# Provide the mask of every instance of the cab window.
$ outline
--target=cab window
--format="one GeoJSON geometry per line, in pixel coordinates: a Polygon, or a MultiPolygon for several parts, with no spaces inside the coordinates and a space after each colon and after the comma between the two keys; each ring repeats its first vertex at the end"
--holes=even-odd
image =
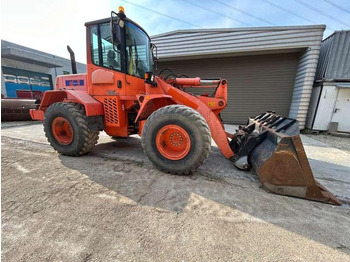
{"type": "Polygon", "coordinates": [[[97,26],[92,26],[90,30],[91,32],[91,48],[90,46],[91,54],[91,59],[93,64],[98,65],[99,65],[99,58],[98,41],[98,35],[97,26]]]}
{"type": "Polygon", "coordinates": [[[126,52],[127,64],[126,70],[129,75],[132,75],[140,78],[144,78],[145,72],[153,71],[153,65],[151,57],[150,48],[150,41],[148,36],[139,28],[130,22],[125,22],[126,30],[126,52]]]}
{"type": "Polygon", "coordinates": [[[96,26],[91,26],[91,50],[92,62],[97,65],[98,65],[114,70],[121,71],[121,55],[120,51],[117,47],[113,48],[110,32],[110,23],[106,23],[96,26]]]}

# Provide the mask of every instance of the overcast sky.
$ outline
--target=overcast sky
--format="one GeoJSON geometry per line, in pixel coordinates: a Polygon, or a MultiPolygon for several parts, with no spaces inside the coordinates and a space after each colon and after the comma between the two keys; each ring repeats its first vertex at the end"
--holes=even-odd
{"type": "Polygon", "coordinates": [[[222,4],[213,0],[165,0],[161,1],[151,0],[127,0],[129,1],[91,0],[1,0],[1,39],[9,41],[56,55],[70,58],[65,46],[69,44],[75,52],[77,61],[86,63],[86,51],[84,22],[109,17],[111,9],[117,11],[120,4],[124,7],[126,15],[139,24],[151,35],[179,29],[238,27],[282,25],[297,25],[326,24],[328,28],[325,32],[325,37],[329,35],[335,30],[350,29],[350,0],[344,0],[219,0],[222,4]],[[183,22],[157,14],[144,8],[171,16],[183,22]],[[305,3],[318,11],[314,11],[299,2],[305,3]],[[271,2],[287,11],[282,10],[266,2],[271,2]],[[233,8],[241,10],[246,13],[239,12],[233,8]],[[251,17],[245,13],[255,16],[251,17]]]}

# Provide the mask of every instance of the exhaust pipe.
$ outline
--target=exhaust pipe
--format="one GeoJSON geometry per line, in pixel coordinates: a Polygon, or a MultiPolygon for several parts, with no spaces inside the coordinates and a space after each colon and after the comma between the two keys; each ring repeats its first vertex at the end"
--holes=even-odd
{"type": "Polygon", "coordinates": [[[67,49],[70,54],[71,64],[72,70],[72,74],[77,74],[77,69],[76,64],[75,55],[73,51],[70,47],[71,46],[67,45],[67,49]]]}

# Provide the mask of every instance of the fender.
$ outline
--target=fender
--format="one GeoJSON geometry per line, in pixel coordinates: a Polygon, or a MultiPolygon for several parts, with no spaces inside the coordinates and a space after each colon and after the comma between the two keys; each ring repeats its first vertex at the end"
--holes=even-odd
{"type": "MultiPolygon", "coordinates": [[[[229,141],[228,141],[226,133],[221,122],[208,106],[197,98],[170,85],[165,82],[157,77],[156,79],[157,83],[163,90],[167,94],[171,96],[174,101],[178,104],[186,105],[194,109],[202,115],[206,121],[210,129],[212,137],[224,156],[229,159],[235,155],[229,145],[229,141]]],[[[225,80],[224,88],[226,89],[226,82],[225,80]]]]}
{"type": "Polygon", "coordinates": [[[140,107],[139,111],[135,120],[135,122],[144,120],[153,113],[153,112],[162,107],[173,104],[176,104],[170,95],[158,94],[151,94],[147,95],[137,95],[137,98],[141,106],[140,107]]]}
{"type": "Polygon", "coordinates": [[[44,120],[44,113],[49,106],[54,103],[59,102],[74,102],[83,104],[85,108],[86,116],[94,116],[103,115],[103,107],[102,103],[98,101],[89,95],[87,93],[85,90],[51,90],[45,92],[43,98],[39,107],[39,109],[33,110],[35,109],[30,110],[30,114],[33,120],[44,120]]]}

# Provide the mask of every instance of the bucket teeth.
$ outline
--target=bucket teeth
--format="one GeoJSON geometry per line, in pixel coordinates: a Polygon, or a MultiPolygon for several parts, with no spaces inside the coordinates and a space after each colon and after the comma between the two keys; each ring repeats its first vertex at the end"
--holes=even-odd
{"type": "Polygon", "coordinates": [[[254,129],[256,134],[249,134],[247,141],[240,141],[241,145],[236,155],[237,160],[247,154],[249,165],[254,169],[258,176],[260,181],[265,188],[274,193],[308,199],[338,205],[342,203],[330,192],[315,180],[309,163],[301,140],[298,122],[294,119],[282,117],[272,113],[264,113],[253,119],[250,119],[250,124],[242,129],[248,132],[254,129]],[[248,150],[248,140],[254,139],[258,141],[253,147],[251,142],[248,150]],[[256,130],[260,131],[257,134],[256,130]]]}

